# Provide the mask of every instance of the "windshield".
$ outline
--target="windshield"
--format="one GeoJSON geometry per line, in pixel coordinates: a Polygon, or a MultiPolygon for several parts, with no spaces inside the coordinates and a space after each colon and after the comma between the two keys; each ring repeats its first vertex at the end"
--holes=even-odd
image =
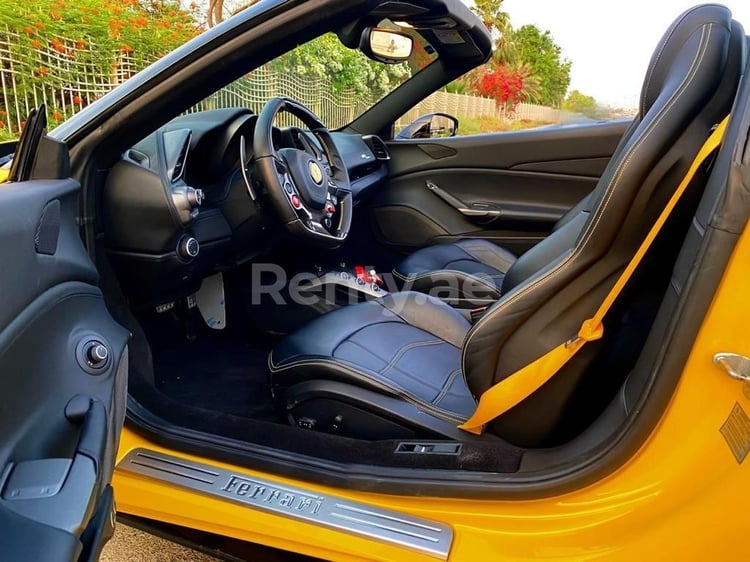
{"type": "MultiPolygon", "coordinates": [[[[190,112],[245,106],[258,114],[269,98],[280,96],[289,97],[308,105],[332,130],[343,127],[437,58],[437,52],[415,31],[402,29],[386,20],[380,23],[380,27],[393,27],[407,32],[414,37],[414,50],[408,61],[398,64],[385,64],[371,60],[358,50],[346,48],[334,33],[327,33],[276,58],[216,92],[191,109],[190,112]]],[[[293,116],[281,113],[279,125],[297,124],[293,116]]]]}

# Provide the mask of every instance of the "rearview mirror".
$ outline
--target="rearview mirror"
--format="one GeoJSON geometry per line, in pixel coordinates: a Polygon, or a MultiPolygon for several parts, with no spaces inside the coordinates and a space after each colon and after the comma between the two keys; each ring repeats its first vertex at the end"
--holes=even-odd
{"type": "Polygon", "coordinates": [[[394,64],[408,60],[412,53],[413,49],[413,38],[406,33],[396,31],[384,28],[365,28],[360,46],[364,54],[377,61],[390,64],[394,64]]]}

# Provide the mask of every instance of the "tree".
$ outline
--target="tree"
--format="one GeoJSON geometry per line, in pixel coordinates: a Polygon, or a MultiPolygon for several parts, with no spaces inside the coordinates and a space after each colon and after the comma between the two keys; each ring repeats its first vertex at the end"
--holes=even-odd
{"type": "Polygon", "coordinates": [[[513,39],[514,47],[520,60],[529,65],[531,72],[539,81],[539,103],[556,107],[560,106],[570,84],[571,61],[561,57],[562,50],[555,42],[549,31],[542,32],[539,28],[533,25],[525,25],[513,32],[513,39]]]}
{"type": "Polygon", "coordinates": [[[600,116],[601,110],[599,105],[593,97],[584,94],[578,90],[573,90],[570,93],[562,104],[562,109],[575,113],[580,113],[591,118],[596,118],[600,116]]]}
{"type": "Polygon", "coordinates": [[[201,31],[195,23],[193,10],[182,7],[178,0],[78,0],[71,2],[64,0],[26,0],[22,2],[0,2],[0,20],[12,31],[19,32],[22,40],[19,46],[36,52],[51,46],[56,52],[76,61],[76,57],[88,55],[90,50],[77,40],[88,37],[100,54],[109,49],[129,52],[166,53],[194,36],[201,31]],[[78,42],[78,46],[68,52],[64,52],[57,43],[78,42]]]}
{"type": "Polygon", "coordinates": [[[444,90],[449,93],[458,94],[466,94],[469,87],[466,80],[462,79],[457,79],[445,86],[444,90]]]}
{"type": "Polygon", "coordinates": [[[408,64],[387,65],[370,60],[358,50],[350,49],[343,45],[333,33],[328,33],[296,48],[271,61],[267,67],[273,71],[330,80],[335,94],[339,94],[345,90],[350,89],[360,96],[374,94],[381,97],[412,75],[408,64]]]}
{"type": "MultiPolygon", "coordinates": [[[[513,105],[519,101],[538,103],[559,107],[563,100],[570,82],[571,62],[561,57],[561,48],[556,44],[548,31],[543,32],[533,25],[526,25],[517,30],[513,29],[508,13],[503,10],[503,0],[476,0],[472,8],[492,34],[495,45],[492,61],[487,64],[488,68],[473,72],[464,81],[456,81],[451,87],[454,91],[466,87],[480,93],[479,83],[484,75],[493,76],[498,80],[502,77],[519,77],[523,83],[522,91],[518,95],[514,94],[510,98],[518,100],[513,105]]],[[[508,103],[502,99],[501,104],[508,103]]]]}
{"type": "Polygon", "coordinates": [[[50,127],[54,126],[99,96],[97,85],[122,81],[202,31],[195,23],[195,10],[183,7],[177,0],[26,0],[15,2],[0,1],[0,20],[7,28],[13,40],[8,42],[3,57],[9,63],[0,68],[0,76],[5,83],[14,83],[6,98],[0,98],[0,125],[3,135],[16,135],[23,118],[17,108],[25,108],[29,99],[35,106],[38,102],[35,93],[44,89],[50,127]],[[15,71],[11,74],[11,62],[15,71]]]}
{"type": "Polygon", "coordinates": [[[502,9],[503,0],[475,0],[474,6],[471,8],[489,30],[495,43],[494,58],[501,64],[507,64],[512,65],[520,62],[513,41],[513,30],[508,13],[502,9]]]}
{"type": "Polygon", "coordinates": [[[487,65],[481,69],[480,73],[472,77],[472,89],[480,95],[494,99],[499,107],[508,110],[513,109],[516,104],[524,100],[525,81],[528,77],[524,73],[523,67],[512,67],[504,65],[487,65]]]}
{"type": "Polygon", "coordinates": [[[501,34],[508,30],[510,26],[510,15],[502,9],[503,0],[475,0],[474,4],[471,8],[493,35],[497,33],[501,34]]]}

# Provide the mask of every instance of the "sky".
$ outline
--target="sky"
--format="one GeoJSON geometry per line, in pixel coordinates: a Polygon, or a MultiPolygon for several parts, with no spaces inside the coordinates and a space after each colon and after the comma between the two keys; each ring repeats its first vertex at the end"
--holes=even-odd
{"type": "MultiPolygon", "coordinates": [[[[504,0],[503,8],[509,13],[512,25],[517,28],[525,24],[534,24],[543,30],[549,30],[565,56],[573,62],[570,89],[577,89],[595,98],[598,102],[615,107],[635,107],[650,58],[659,40],[674,19],[686,9],[700,3],[700,0],[628,0],[615,2],[608,0],[504,0]]],[[[730,8],[735,18],[750,31],[750,0],[726,0],[721,3],[730,8]]],[[[463,0],[468,5],[472,0],[463,0]]]]}

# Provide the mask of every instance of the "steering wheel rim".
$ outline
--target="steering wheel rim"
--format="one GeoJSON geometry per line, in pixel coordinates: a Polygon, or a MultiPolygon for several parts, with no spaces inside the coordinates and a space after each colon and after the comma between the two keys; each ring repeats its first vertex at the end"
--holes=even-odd
{"type": "Polygon", "coordinates": [[[257,172],[267,189],[271,204],[288,231],[293,235],[315,245],[333,248],[340,246],[347,238],[352,222],[353,201],[347,169],[329,131],[318,117],[306,106],[290,98],[277,97],[269,100],[259,114],[254,133],[253,144],[257,172]],[[318,140],[323,148],[322,153],[308,140],[301,136],[301,141],[306,150],[295,148],[277,150],[273,145],[272,133],[275,117],[282,111],[289,112],[300,120],[318,140]]]}

